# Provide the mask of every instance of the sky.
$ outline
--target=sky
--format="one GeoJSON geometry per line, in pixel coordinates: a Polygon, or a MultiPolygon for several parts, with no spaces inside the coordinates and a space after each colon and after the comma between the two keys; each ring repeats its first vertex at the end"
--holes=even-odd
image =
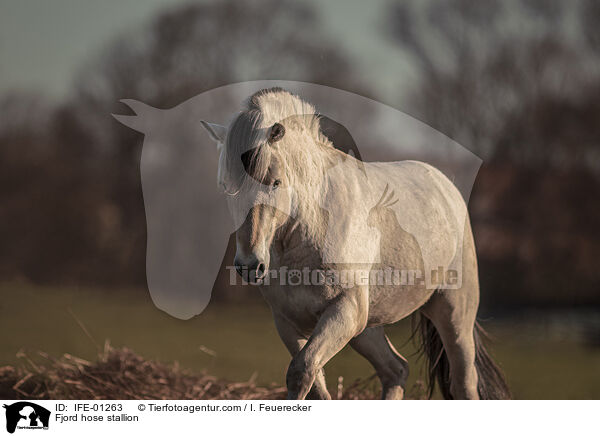
{"type": "MultiPolygon", "coordinates": [[[[188,0],[104,0],[100,2],[83,2],[79,0],[0,0],[0,95],[13,90],[30,90],[41,91],[52,99],[61,100],[68,96],[72,80],[79,67],[93,57],[115,37],[138,26],[144,25],[163,9],[188,2],[188,0]]],[[[376,94],[391,96],[400,96],[399,77],[414,78],[406,58],[380,33],[388,0],[372,0],[368,2],[357,0],[304,0],[314,5],[323,23],[327,23],[326,32],[343,47],[361,75],[375,81],[376,94]]]]}

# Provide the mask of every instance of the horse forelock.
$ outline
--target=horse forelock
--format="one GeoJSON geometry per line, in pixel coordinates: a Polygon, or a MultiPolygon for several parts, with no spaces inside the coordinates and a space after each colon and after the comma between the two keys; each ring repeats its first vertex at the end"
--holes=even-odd
{"type": "Polygon", "coordinates": [[[220,183],[224,185],[228,191],[235,190],[239,190],[247,175],[245,172],[241,158],[247,151],[254,150],[252,157],[254,161],[254,174],[250,175],[259,180],[264,179],[268,170],[269,162],[269,150],[265,147],[261,147],[261,144],[264,140],[264,133],[259,127],[262,119],[262,115],[260,111],[253,109],[249,109],[240,112],[233,120],[230,125],[227,134],[220,164],[225,168],[220,168],[220,183]]]}

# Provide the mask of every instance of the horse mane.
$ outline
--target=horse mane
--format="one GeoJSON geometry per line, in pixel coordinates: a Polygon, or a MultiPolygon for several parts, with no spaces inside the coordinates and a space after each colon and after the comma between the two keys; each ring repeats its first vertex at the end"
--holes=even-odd
{"type": "Polygon", "coordinates": [[[252,179],[261,183],[267,175],[273,155],[273,147],[277,147],[277,152],[284,170],[298,196],[299,209],[297,213],[305,219],[314,222],[317,206],[322,203],[318,197],[325,172],[330,165],[321,152],[325,148],[333,148],[331,141],[322,133],[320,122],[320,118],[313,105],[293,94],[281,88],[269,88],[258,91],[245,101],[243,108],[234,118],[230,124],[223,149],[221,178],[220,182],[231,193],[237,193],[252,179]],[[286,137],[274,146],[267,144],[267,136],[269,129],[276,123],[282,123],[286,129],[286,137]],[[245,172],[241,157],[248,152],[252,165],[252,178],[245,172]]]}

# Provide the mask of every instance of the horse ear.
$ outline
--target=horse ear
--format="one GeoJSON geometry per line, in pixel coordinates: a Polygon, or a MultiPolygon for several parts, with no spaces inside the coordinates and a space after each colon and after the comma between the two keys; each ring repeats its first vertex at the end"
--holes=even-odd
{"type": "Polygon", "coordinates": [[[222,144],[224,143],[227,131],[227,128],[224,126],[212,123],[209,123],[201,119],[201,124],[206,130],[211,138],[218,144],[222,144]]]}
{"type": "Polygon", "coordinates": [[[129,107],[136,115],[125,115],[111,114],[115,119],[121,123],[137,131],[144,133],[147,126],[152,125],[151,118],[157,113],[161,112],[160,110],[152,107],[142,102],[131,99],[122,99],[121,102],[129,107]]]}

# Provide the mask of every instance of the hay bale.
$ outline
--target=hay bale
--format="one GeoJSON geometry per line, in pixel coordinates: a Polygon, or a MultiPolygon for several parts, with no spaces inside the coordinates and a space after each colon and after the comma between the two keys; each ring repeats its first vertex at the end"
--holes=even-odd
{"type": "Polygon", "coordinates": [[[146,360],[128,348],[117,349],[107,346],[96,362],[92,362],[67,354],[59,359],[54,359],[45,353],[38,352],[36,357],[23,352],[18,353],[24,363],[17,367],[8,366],[0,368],[0,396],[9,399],[96,399],[100,400],[115,399],[154,399],[158,400],[177,399],[279,399],[285,398],[285,388],[278,386],[260,387],[252,380],[244,382],[229,382],[204,373],[196,374],[181,369],[176,365],[168,365],[151,360],[146,360]]]}

